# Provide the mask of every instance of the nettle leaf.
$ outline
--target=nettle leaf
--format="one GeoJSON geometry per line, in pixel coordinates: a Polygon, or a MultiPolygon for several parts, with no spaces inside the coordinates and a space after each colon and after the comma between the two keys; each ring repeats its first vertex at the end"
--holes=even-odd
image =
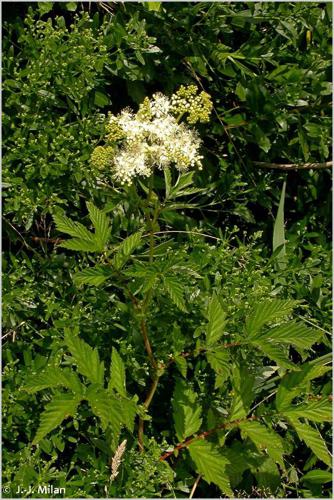
{"type": "Polygon", "coordinates": [[[250,314],[246,319],[246,330],[249,337],[255,336],[261,329],[265,325],[273,321],[277,321],[289,315],[299,302],[292,300],[284,300],[277,299],[273,300],[267,300],[256,305],[250,314]]]}
{"type": "Polygon", "coordinates": [[[327,465],[331,467],[332,463],[332,458],[322,437],[318,430],[314,428],[309,425],[301,423],[296,418],[290,418],[290,421],[297,433],[300,440],[304,441],[306,445],[310,448],[317,457],[327,465]]]}
{"type": "Polygon", "coordinates": [[[113,272],[111,268],[107,266],[96,266],[94,267],[88,268],[78,272],[73,276],[73,280],[75,284],[79,285],[86,284],[94,285],[98,286],[102,284],[112,276],[113,272]]]}
{"type": "Polygon", "coordinates": [[[254,338],[266,342],[291,344],[301,349],[308,349],[322,337],[322,333],[317,330],[307,327],[304,323],[298,322],[291,322],[286,324],[275,327],[260,335],[255,336],[254,338]]]}
{"type": "Polygon", "coordinates": [[[268,341],[264,340],[257,340],[252,342],[255,345],[269,358],[277,363],[278,366],[282,368],[294,370],[299,370],[298,366],[289,360],[288,352],[288,348],[283,348],[277,345],[268,343],[268,341]]]}
{"type": "Polygon", "coordinates": [[[90,218],[93,224],[95,231],[95,240],[99,247],[100,251],[103,251],[110,238],[111,229],[110,224],[110,220],[108,216],[101,210],[96,207],[91,203],[87,201],[87,207],[89,212],[90,218]]]}
{"type": "Polygon", "coordinates": [[[268,428],[264,425],[256,421],[247,421],[238,423],[243,435],[251,439],[260,452],[264,452],[263,451],[267,452],[272,459],[283,467],[284,467],[283,456],[284,450],[282,438],[276,433],[272,430],[268,428]]]}
{"type": "Polygon", "coordinates": [[[100,360],[99,355],[97,350],[92,348],[91,346],[77,336],[67,331],[65,335],[65,342],[77,366],[79,373],[85,376],[93,383],[99,384],[103,387],[104,375],[104,364],[100,360]]]}
{"type": "Polygon", "coordinates": [[[110,378],[108,388],[109,390],[114,389],[122,396],[126,396],[126,384],[125,367],[123,362],[117,350],[113,346],[112,351],[111,365],[110,372],[110,378]]]}
{"type": "Polygon", "coordinates": [[[173,411],[174,425],[177,437],[180,442],[189,436],[195,433],[200,429],[202,422],[201,414],[202,410],[197,401],[197,395],[190,387],[186,380],[179,379],[176,383],[174,391],[172,403],[173,411]]]}
{"type": "Polygon", "coordinates": [[[183,294],[183,288],[178,279],[170,276],[163,276],[163,282],[164,288],[174,303],[181,311],[186,312],[187,311],[183,294]]]}
{"type": "Polygon", "coordinates": [[[110,426],[115,436],[119,434],[121,427],[122,420],[121,405],[119,400],[109,392],[97,384],[93,384],[88,389],[85,397],[89,403],[94,414],[100,419],[102,427],[105,431],[110,424],[110,426]]]}
{"type": "Polygon", "coordinates": [[[226,315],[223,309],[217,296],[214,294],[209,303],[208,310],[208,319],[209,321],[206,332],[206,337],[207,345],[211,346],[217,343],[217,342],[222,336],[224,332],[224,328],[226,321],[226,315]]]}
{"type": "Polygon", "coordinates": [[[47,388],[63,387],[72,390],[76,394],[83,394],[83,387],[78,376],[74,372],[67,368],[49,367],[47,369],[37,374],[29,376],[26,380],[22,389],[30,393],[34,393],[47,388]]]}
{"type": "Polygon", "coordinates": [[[229,464],[228,459],[220,453],[219,449],[209,442],[204,440],[194,440],[188,447],[190,455],[195,464],[197,472],[203,476],[203,477],[209,484],[212,483],[218,486],[224,494],[230,497],[234,496],[233,492],[231,488],[228,476],[226,472],[226,468],[229,464]]]}
{"type": "Polygon", "coordinates": [[[231,421],[240,419],[246,417],[249,411],[251,403],[253,402],[254,396],[254,385],[255,377],[249,371],[246,366],[241,366],[235,365],[232,369],[232,384],[233,388],[234,396],[231,407],[229,418],[231,421]]]}
{"type": "Polygon", "coordinates": [[[73,417],[81,400],[81,398],[72,394],[64,393],[60,393],[55,395],[52,401],[46,405],[46,407],[40,418],[40,424],[32,444],[36,444],[50,432],[59,426],[63,420],[69,417],[73,417]]]}
{"type": "Polygon", "coordinates": [[[291,402],[296,396],[300,396],[306,389],[309,382],[314,379],[322,376],[331,369],[330,367],[318,365],[314,365],[307,363],[299,367],[300,370],[285,375],[282,379],[278,388],[275,401],[276,408],[280,411],[284,411],[289,410],[291,402]]]}
{"type": "Polygon", "coordinates": [[[229,376],[231,371],[231,362],[229,353],[227,348],[222,348],[206,352],[206,355],[208,362],[216,374],[215,388],[219,388],[223,386],[224,383],[229,376]]]}
{"type": "Polygon", "coordinates": [[[324,398],[319,400],[313,400],[293,406],[283,412],[283,415],[288,418],[305,418],[315,422],[326,422],[324,421],[332,422],[332,405],[329,400],[324,398]]]}

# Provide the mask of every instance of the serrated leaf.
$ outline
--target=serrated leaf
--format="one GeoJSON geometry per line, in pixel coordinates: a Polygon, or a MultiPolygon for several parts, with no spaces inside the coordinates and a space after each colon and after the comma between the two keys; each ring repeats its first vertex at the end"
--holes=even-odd
{"type": "Polygon", "coordinates": [[[226,315],[223,309],[217,296],[214,294],[209,303],[208,310],[208,318],[209,322],[206,331],[206,342],[208,346],[212,346],[218,342],[222,336],[224,332],[224,328],[226,320],[226,315]]]}
{"type": "Polygon", "coordinates": [[[274,300],[267,300],[260,303],[256,305],[253,309],[251,313],[246,319],[246,330],[249,336],[252,337],[256,335],[260,331],[262,327],[270,322],[279,320],[285,317],[291,313],[294,308],[299,302],[292,300],[284,300],[276,299],[274,300]]]}
{"type": "Polygon", "coordinates": [[[85,226],[80,223],[73,221],[64,215],[57,214],[53,216],[55,224],[58,231],[63,232],[75,238],[93,243],[95,243],[94,236],[85,226]]]}
{"type": "Polygon", "coordinates": [[[134,399],[129,399],[123,398],[120,403],[120,408],[122,419],[122,421],[131,433],[132,431],[133,433],[135,421],[135,417],[137,413],[137,405],[134,399]]]}
{"type": "Polygon", "coordinates": [[[101,420],[102,427],[105,431],[109,425],[110,425],[115,437],[119,434],[121,427],[122,420],[121,407],[119,400],[114,397],[111,393],[102,388],[98,385],[95,384],[90,386],[86,394],[86,398],[90,405],[94,414],[101,420]]]}
{"type": "Polygon", "coordinates": [[[294,370],[299,370],[299,366],[290,361],[285,349],[277,345],[271,344],[264,340],[260,341],[261,340],[257,340],[253,342],[267,357],[276,362],[279,367],[294,370]]]}
{"type": "Polygon", "coordinates": [[[221,348],[220,350],[216,349],[217,350],[207,351],[206,356],[209,363],[213,370],[215,371],[216,375],[215,388],[220,388],[224,383],[228,377],[230,373],[231,369],[231,362],[229,353],[227,349],[221,348]]]}
{"type": "Polygon", "coordinates": [[[286,181],[284,181],[283,185],[278,209],[274,225],[273,234],[273,253],[278,247],[282,247],[277,257],[277,261],[283,261],[286,253],[285,244],[285,236],[284,213],[284,205],[285,197],[286,181]]]}
{"type": "Polygon", "coordinates": [[[190,455],[196,466],[196,469],[209,484],[212,483],[218,486],[224,494],[230,497],[234,496],[233,492],[231,488],[228,476],[226,472],[226,468],[229,463],[228,459],[220,453],[218,449],[211,443],[204,440],[194,440],[188,447],[190,455]]]}
{"type": "Polygon", "coordinates": [[[108,216],[101,210],[96,207],[91,203],[87,201],[87,207],[89,212],[90,218],[93,224],[95,231],[95,239],[99,247],[99,251],[103,251],[110,238],[111,229],[110,224],[110,220],[108,216]]]}
{"type": "Polygon", "coordinates": [[[78,285],[87,284],[99,286],[112,276],[113,273],[111,268],[107,266],[97,266],[85,269],[74,274],[73,279],[74,283],[78,285]]]}
{"type": "Polygon", "coordinates": [[[55,395],[52,401],[46,405],[46,407],[40,418],[40,424],[32,444],[36,444],[50,432],[60,425],[64,419],[75,415],[79,403],[81,399],[79,397],[72,394],[65,393],[55,395]]]}
{"type": "Polygon", "coordinates": [[[301,349],[308,349],[316,342],[317,342],[322,335],[322,333],[317,330],[307,327],[304,323],[298,322],[289,322],[289,323],[275,327],[262,334],[255,337],[264,342],[268,342],[291,344],[301,349]]]}
{"type": "Polygon", "coordinates": [[[78,371],[89,379],[93,383],[103,386],[104,376],[104,364],[100,360],[99,355],[96,349],[94,349],[88,344],[77,336],[70,333],[71,332],[66,332],[65,337],[65,342],[77,366],[78,371]]]}
{"type": "Polygon", "coordinates": [[[125,368],[124,364],[117,350],[113,346],[112,351],[111,365],[110,372],[110,378],[108,386],[108,390],[115,389],[121,396],[126,396],[126,387],[125,368]]]}
{"type": "Polygon", "coordinates": [[[264,425],[256,421],[248,421],[239,423],[239,427],[244,435],[251,439],[260,452],[265,451],[272,459],[283,467],[284,467],[283,456],[284,450],[282,438],[275,432],[264,425]]]}
{"type": "Polygon", "coordinates": [[[62,242],[59,246],[70,250],[79,251],[95,252],[98,251],[98,248],[95,242],[96,241],[90,241],[78,239],[75,238],[73,239],[62,242]]]}
{"type": "Polygon", "coordinates": [[[29,376],[26,380],[22,389],[30,393],[34,393],[47,388],[65,387],[77,394],[82,394],[83,388],[78,376],[72,370],[65,368],[49,367],[37,374],[29,376]]]}
{"type": "Polygon", "coordinates": [[[234,395],[229,416],[229,420],[235,420],[243,418],[249,413],[250,406],[253,401],[254,397],[254,383],[255,379],[254,375],[250,373],[246,366],[242,366],[237,365],[230,367],[233,373],[231,377],[234,395]]]}
{"type": "Polygon", "coordinates": [[[187,363],[186,359],[182,356],[175,356],[174,360],[177,367],[182,376],[185,378],[187,377],[187,363]]]}
{"type": "Polygon", "coordinates": [[[115,255],[113,260],[113,264],[116,269],[121,269],[136,248],[140,245],[142,236],[142,231],[139,231],[126,238],[119,244],[116,255],[115,255]]]}
{"type": "Polygon", "coordinates": [[[187,311],[183,294],[183,288],[182,286],[176,278],[169,276],[164,276],[163,280],[164,288],[174,303],[181,311],[186,312],[188,312],[187,311]]]}
{"type": "Polygon", "coordinates": [[[332,420],[332,405],[327,399],[323,398],[324,399],[310,401],[293,406],[284,411],[283,415],[289,418],[305,418],[315,422],[322,422],[326,421],[331,422],[332,420]]]}
{"type": "Polygon", "coordinates": [[[297,419],[290,418],[290,421],[297,433],[300,440],[304,441],[306,445],[310,448],[317,457],[327,465],[330,466],[332,465],[332,460],[326,445],[319,431],[309,425],[300,423],[297,419]]]}
{"type": "Polygon", "coordinates": [[[189,386],[186,381],[179,379],[175,386],[172,403],[173,410],[174,426],[179,443],[189,436],[195,433],[200,429],[202,422],[201,413],[202,411],[200,406],[197,402],[197,395],[189,386]]]}
{"type": "Polygon", "coordinates": [[[284,411],[289,409],[292,400],[297,396],[304,392],[309,382],[314,379],[322,376],[332,368],[320,365],[315,365],[308,363],[300,366],[300,370],[285,375],[282,379],[278,388],[275,401],[276,408],[280,411],[284,411]]]}

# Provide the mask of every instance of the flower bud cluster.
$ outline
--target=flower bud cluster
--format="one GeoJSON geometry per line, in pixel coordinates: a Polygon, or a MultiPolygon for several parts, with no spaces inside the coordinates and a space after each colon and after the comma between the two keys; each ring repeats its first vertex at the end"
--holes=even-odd
{"type": "Polygon", "coordinates": [[[102,170],[109,165],[110,166],[111,166],[113,159],[114,152],[114,148],[110,146],[97,146],[94,150],[91,156],[91,162],[97,169],[102,170]]]}
{"type": "Polygon", "coordinates": [[[189,124],[194,124],[198,122],[204,123],[209,121],[210,114],[212,110],[212,102],[209,94],[203,91],[198,94],[198,89],[194,84],[186,87],[182,85],[178,91],[172,96],[171,103],[171,111],[173,114],[181,116],[185,114],[189,124]]]}
{"type": "Polygon", "coordinates": [[[186,99],[192,103],[187,109],[187,123],[194,123],[198,121],[204,121],[205,116],[208,116],[210,97],[203,92],[197,96],[197,88],[192,85],[189,92],[184,86],[179,90],[177,94],[169,98],[160,93],[154,94],[151,99],[146,98],[140,106],[138,112],[134,113],[131,109],[124,109],[118,116],[111,115],[106,127],[107,133],[106,138],[107,146],[98,146],[93,152],[91,159],[93,165],[100,169],[110,167],[114,179],[122,184],[131,184],[136,176],[150,176],[155,168],[164,169],[174,165],[179,171],[185,171],[191,168],[202,168],[202,156],[200,152],[201,141],[196,132],[188,127],[186,123],[179,123],[181,108],[176,105],[181,102],[183,107],[186,99]]]}

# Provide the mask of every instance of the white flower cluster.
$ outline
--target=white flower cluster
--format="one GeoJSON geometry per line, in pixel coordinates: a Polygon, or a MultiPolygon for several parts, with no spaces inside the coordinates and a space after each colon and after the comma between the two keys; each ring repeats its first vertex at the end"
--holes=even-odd
{"type": "Polygon", "coordinates": [[[116,116],[111,116],[107,136],[107,146],[103,148],[99,146],[92,155],[92,159],[100,168],[107,164],[111,167],[114,179],[122,184],[131,184],[135,176],[150,176],[155,168],[164,169],[174,165],[179,171],[185,171],[190,168],[202,168],[201,161],[203,157],[199,154],[201,142],[196,132],[183,123],[180,123],[171,110],[171,100],[158,92],[150,100],[146,98],[136,114],[130,109],[126,109],[116,116]]]}

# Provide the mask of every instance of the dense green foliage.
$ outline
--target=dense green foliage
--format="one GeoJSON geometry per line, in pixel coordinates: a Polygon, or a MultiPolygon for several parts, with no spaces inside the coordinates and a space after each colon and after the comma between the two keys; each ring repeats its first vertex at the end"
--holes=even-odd
{"type": "Polygon", "coordinates": [[[329,169],[283,170],[264,168],[256,162],[282,164],[330,161],[331,3],[276,2],[246,3],[75,3],[4,4],[3,71],[4,112],[3,117],[3,224],[5,239],[3,265],[3,436],[4,440],[3,491],[4,497],[32,497],[42,497],[38,484],[67,489],[65,497],[189,497],[195,484],[194,497],[330,497],[331,465],[330,447],[331,393],[330,365],[331,297],[330,234],[331,201],[329,169]],[[194,84],[209,93],[215,106],[209,122],[197,127],[203,140],[204,170],[178,176],[171,170],[121,188],[106,171],[102,176],[90,161],[91,153],[105,136],[106,114],[137,105],[157,90],[169,96],[182,84],[194,84]],[[115,452],[127,440],[118,475],[114,476],[115,452]]]}

